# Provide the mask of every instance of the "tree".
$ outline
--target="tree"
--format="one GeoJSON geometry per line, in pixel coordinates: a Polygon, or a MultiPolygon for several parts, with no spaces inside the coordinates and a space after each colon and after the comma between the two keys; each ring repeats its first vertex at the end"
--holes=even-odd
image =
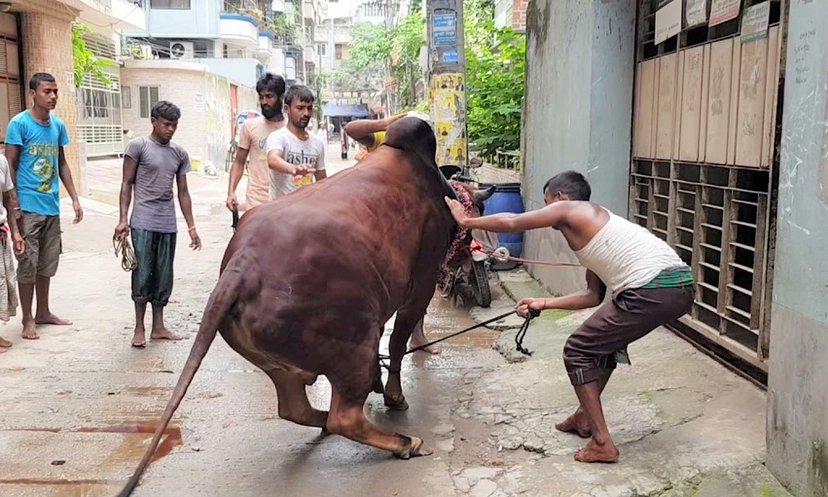
{"type": "Polygon", "coordinates": [[[425,46],[425,23],[421,12],[417,11],[409,15],[395,28],[387,31],[384,27],[365,23],[356,24],[352,31],[352,42],[349,48],[349,63],[345,68],[370,79],[369,87],[378,87],[383,84],[383,76],[388,75],[394,78],[398,83],[400,95],[400,105],[402,109],[412,108],[417,104],[415,86],[420,74],[419,56],[421,47],[425,46]]]}
{"type": "Polygon", "coordinates": [[[413,108],[417,103],[415,86],[421,75],[421,70],[419,59],[421,48],[426,45],[425,32],[425,21],[420,11],[415,11],[404,19],[400,24],[391,31],[391,74],[398,82],[400,94],[400,108],[405,109],[413,108]]]}
{"type": "Polygon", "coordinates": [[[466,47],[467,120],[470,141],[480,147],[484,155],[491,156],[499,149],[509,151],[518,150],[520,146],[522,103],[525,87],[525,37],[509,27],[498,29],[494,26],[492,0],[470,0],[465,3],[466,47]]]}
{"type": "Polygon", "coordinates": [[[104,69],[112,65],[112,61],[96,57],[93,51],[88,48],[84,39],[85,35],[91,32],[91,29],[86,25],[80,22],[74,22],[71,28],[73,52],[74,76],[75,87],[80,87],[87,75],[98,80],[105,85],[111,85],[111,79],[104,69]]]}

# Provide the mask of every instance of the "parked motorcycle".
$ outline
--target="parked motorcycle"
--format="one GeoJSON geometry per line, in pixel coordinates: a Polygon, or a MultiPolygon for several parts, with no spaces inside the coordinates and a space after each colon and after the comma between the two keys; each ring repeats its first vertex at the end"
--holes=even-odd
{"type": "MultiPolygon", "coordinates": [[[[452,297],[459,300],[463,306],[477,305],[481,307],[489,307],[492,299],[489,278],[490,266],[492,262],[486,247],[497,247],[497,237],[492,233],[479,230],[472,230],[468,245],[462,245],[453,258],[442,267],[437,289],[444,298],[452,297]]],[[[471,182],[470,178],[456,173],[451,176],[452,181],[471,182]]],[[[477,211],[472,214],[478,216],[482,214],[482,204],[471,207],[477,211]]]]}

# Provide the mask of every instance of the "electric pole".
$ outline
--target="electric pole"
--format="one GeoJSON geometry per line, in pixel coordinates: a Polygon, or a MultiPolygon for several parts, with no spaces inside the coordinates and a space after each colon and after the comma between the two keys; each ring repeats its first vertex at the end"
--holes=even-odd
{"type": "Polygon", "coordinates": [[[436,161],[439,166],[453,165],[460,167],[466,167],[468,144],[466,122],[466,96],[464,42],[463,0],[426,0],[426,13],[428,56],[428,94],[430,106],[430,115],[434,123],[437,140],[437,154],[436,161]]]}

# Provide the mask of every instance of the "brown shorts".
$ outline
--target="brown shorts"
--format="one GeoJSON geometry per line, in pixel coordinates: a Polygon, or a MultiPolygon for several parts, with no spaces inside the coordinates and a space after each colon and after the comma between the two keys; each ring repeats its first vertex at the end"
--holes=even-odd
{"type": "Polygon", "coordinates": [[[36,276],[53,277],[56,273],[62,248],[60,216],[44,216],[23,211],[22,216],[18,222],[21,235],[26,243],[25,251],[18,258],[17,278],[19,283],[30,284],[35,282],[36,276]]]}
{"type": "Polygon", "coordinates": [[[572,384],[581,385],[607,377],[616,366],[616,352],[626,353],[627,345],[644,336],[657,327],[672,322],[690,311],[693,300],[693,285],[674,288],[632,289],[624,290],[613,296],[611,301],[604,304],[577,329],[567,340],[564,349],[564,362],[572,384]]]}

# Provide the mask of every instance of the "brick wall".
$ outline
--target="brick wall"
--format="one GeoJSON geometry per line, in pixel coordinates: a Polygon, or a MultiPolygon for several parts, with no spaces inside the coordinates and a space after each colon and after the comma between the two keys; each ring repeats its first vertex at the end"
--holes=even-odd
{"type": "Polygon", "coordinates": [[[512,19],[512,26],[516,31],[525,32],[526,28],[526,13],[529,0],[513,0],[512,19]]]}
{"type": "MultiPolygon", "coordinates": [[[[77,11],[60,2],[53,2],[50,14],[39,11],[21,11],[21,29],[19,34],[23,49],[23,74],[24,88],[28,89],[28,81],[32,74],[39,72],[48,72],[55,77],[59,90],[59,101],[55,113],[65,122],[70,138],[70,144],[65,150],[66,157],[71,169],[77,191],[83,195],[86,191],[85,178],[80,166],[76,127],[77,119],[76,93],[74,83],[72,44],[71,39],[71,23],[77,11]]],[[[29,7],[33,8],[40,7],[43,2],[21,2],[15,7],[24,8],[29,7]]],[[[26,106],[31,107],[31,100],[26,94],[26,106]]]]}

